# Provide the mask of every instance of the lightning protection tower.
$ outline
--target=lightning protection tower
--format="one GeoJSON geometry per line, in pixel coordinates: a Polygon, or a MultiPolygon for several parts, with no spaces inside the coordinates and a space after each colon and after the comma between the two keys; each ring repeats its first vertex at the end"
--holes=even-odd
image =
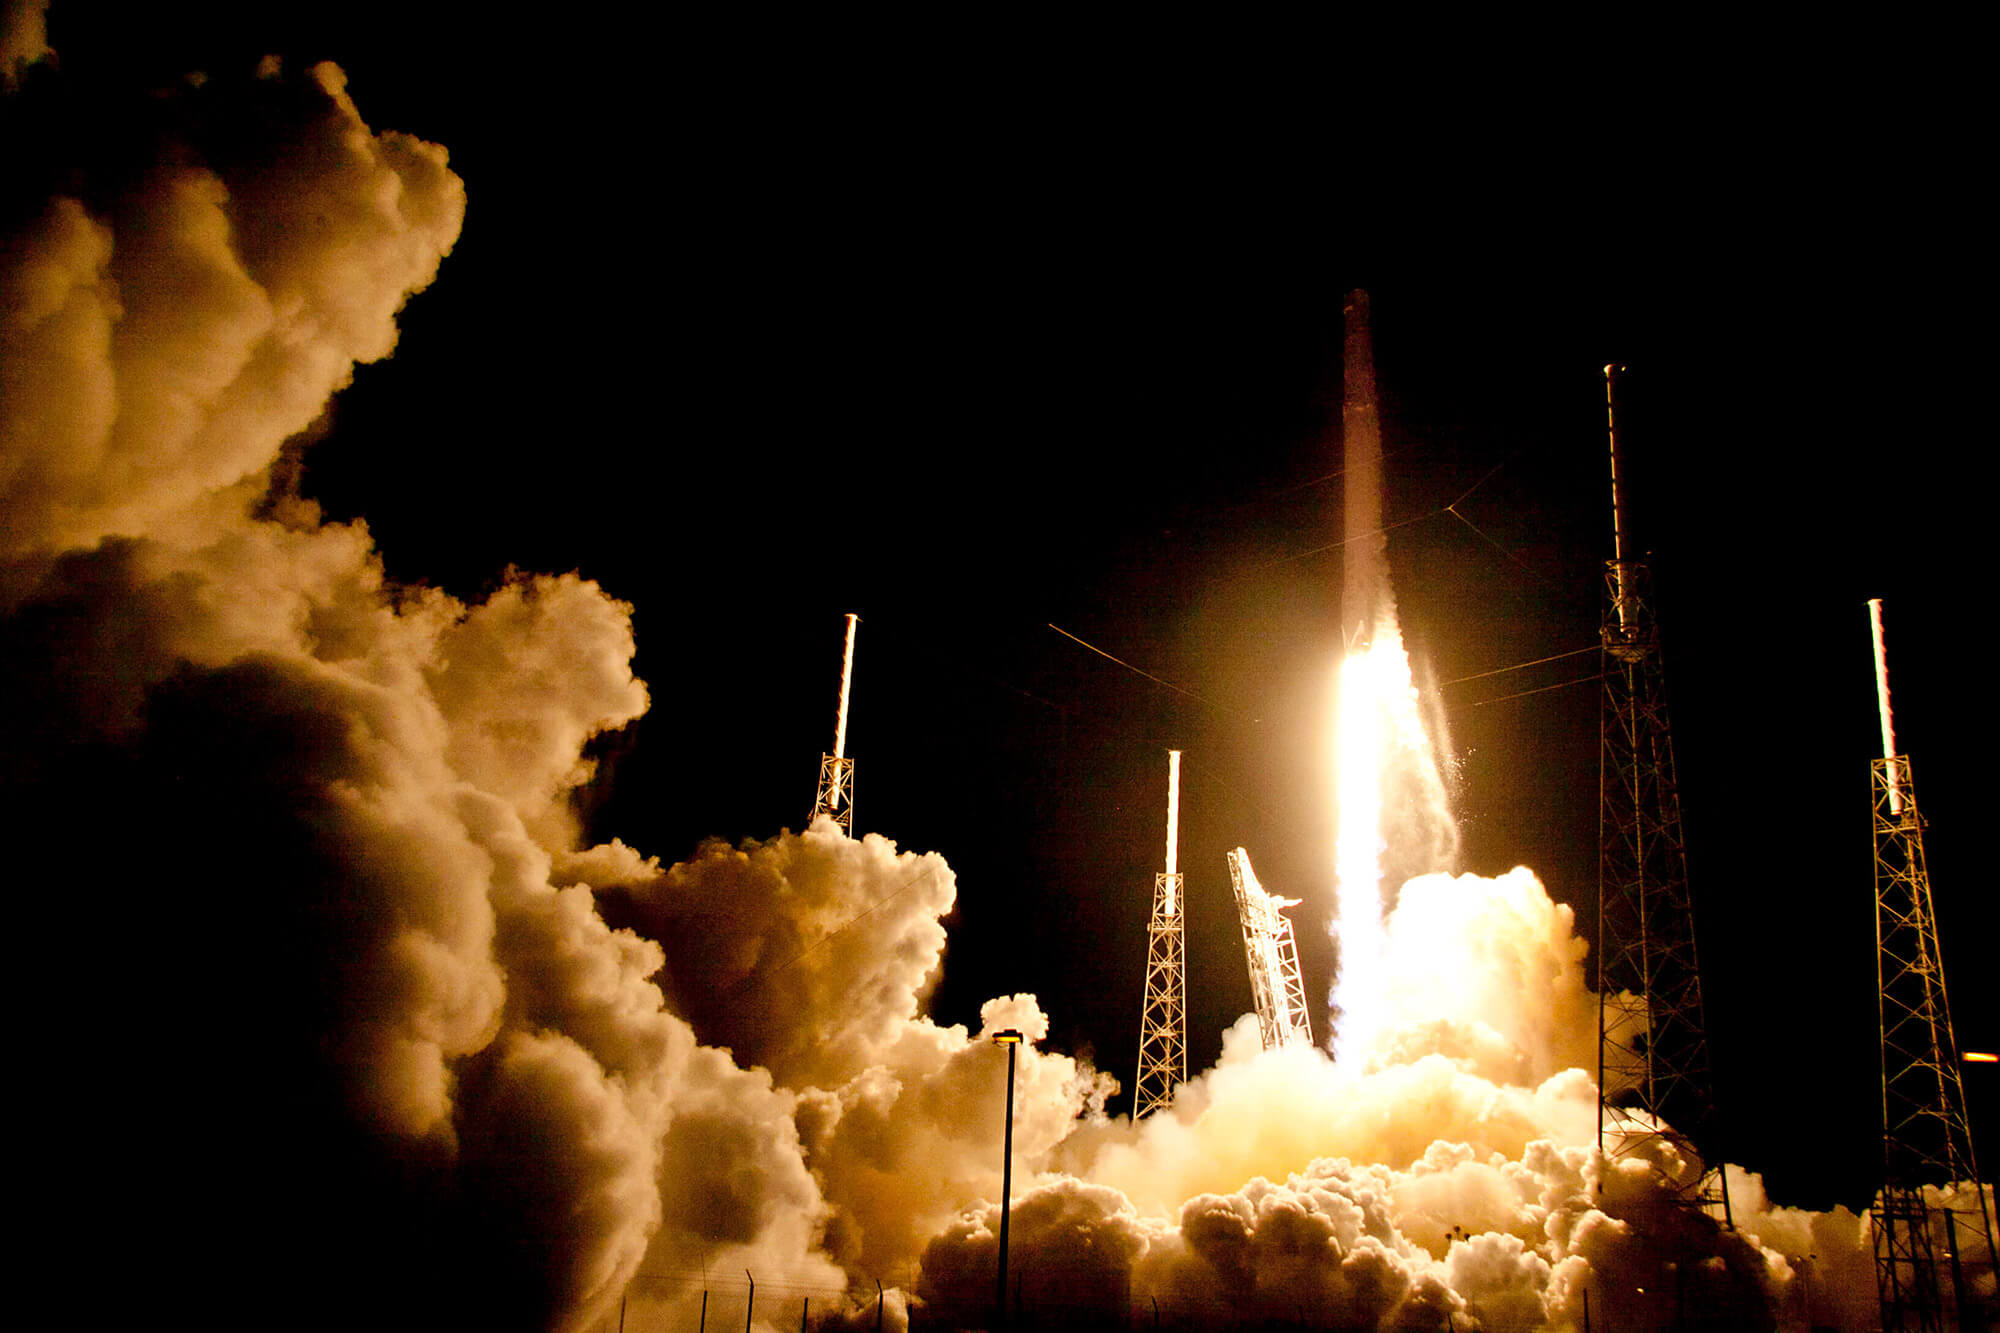
{"type": "Polygon", "coordinates": [[[1170,767],[1165,871],[1157,876],[1149,928],[1145,994],[1135,1086],[1134,1122],[1169,1104],[1175,1087],[1186,1079],[1184,946],[1182,875],[1177,871],[1179,750],[1169,750],[1170,767]]]}
{"type": "Polygon", "coordinates": [[[1312,1046],[1309,1018],[1291,921],[1282,912],[1301,901],[1269,895],[1257,880],[1245,848],[1230,850],[1227,857],[1242,927],[1250,976],[1264,1050],[1274,1050],[1286,1045],[1312,1046]]]}
{"type": "Polygon", "coordinates": [[[1944,1327],[1938,1255],[1940,1242],[1949,1257],[1961,1330],[1973,1327],[1961,1259],[1968,1241],[1992,1254],[1992,1220],[1977,1170],[1941,962],[1923,839],[1909,759],[1896,751],[1888,684],[1881,601],[1869,601],[1884,757],[1871,763],[1883,1118],[1883,1178],[1873,1211],[1873,1237],[1882,1326],[1885,1333],[1936,1333],[1944,1327]],[[1970,1183],[1978,1209],[1933,1209],[1926,1204],[1924,1187],[1970,1183]]]}
{"type": "Polygon", "coordinates": [[[1614,558],[1606,566],[1608,606],[1601,633],[1603,693],[1601,710],[1599,915],[1598,932],[1600,1035],[1598,1144],[1611,1157],[1641,1157],[1658,1165],[1664,1182],[1685,1207],[1730,1224],[1729,1205],[1716,1138],[1717,1125],[1682,827],[1657,625],[1648,563],[1626,558],[1627,518],[1620,483],[1621,456],[1612,397],[1618,366],[1604,367],[1613,490],[1614,558]]]}
{"type": "Polygon", "coordinates": [[[846,631],[833,752],[822,756],[815,803],[808,823],[822,815],[829,816],[844,833],[852,834],[852,800],[853,760],[844,755],[850,689],[858,616],[851,613],[846,616],[846,631]]]}

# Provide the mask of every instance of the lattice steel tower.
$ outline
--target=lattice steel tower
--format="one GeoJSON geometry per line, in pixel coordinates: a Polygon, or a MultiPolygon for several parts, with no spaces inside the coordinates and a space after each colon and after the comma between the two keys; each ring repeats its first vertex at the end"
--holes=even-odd
{"type": "Polygon", "coordinates": [[[1246,850],[1240,847],[1226,854],[1239,913],[1263,1046],[1266,1051],[1289,1045],[1312,1047],[1310,1024],[1292,924],[1282,911],[1302,900],[1275,897],[1264,890],[1255,876],[1246,850]]]}
{"type": "Polygon", "coordinates": [[[1184,943],[1182,876],[1177,870],[1179,751],[1171,749],[1165,871],[1157,876],[1149,926],[1146,983],[1135,1085],[1133,1116],[1136,1121],[1169,1104],[1174,1088],[1186,1079],[1184,943]]]}
{"type": "Polygon", "coordinates": [[[1976,1166],[1937,936],[1920,819],[1908,756],[1897,755],[1890,706],[1880,600],[1869,601],[1884,757],[1871,763],[1883,1116],[1883,1176],[1873,1213],[1874,1250],[1883,1330],[1937,1333],[1945,1327],[1938,1257],[1940,1245],[1949,1258],[1960,1328],[1974,1328],[1961,1257],[1976,1224],[1987,1255],[1992,1255],[1993,1226],[1976,1166]],[[1924,1198],[1924,1187],[1968,1183],[1978,1200],[1978,1209],[1931,1209],[1924,1198]]]}
{"type": "Polygon", "coordinates": [[[1729,1205],[1716,1138],[1717,1122],[1658,629],[1647,562],[1625,558],[1629,528],[1620,483],[1621,456],[1613,397],[1617,365],[1604,367],[1613,488],[1614,558],[1606,566],[1608,604],[1601,634],[1604,690],[1601,709],[1599,914],[1598,931],[1600,1034],[1598,1144],[1611,1157],[1642,1157],[1659,1167],[1664,1183],[1686,1207],[1729,1225],[1729,1205]]]}
{"type": "Polygon", "coordinates": [[[852,802],[853,760],[845,756],[844,749],[852,671],[858,616],[851,613],[846,616],[846,631],[833,752],[822,756],[815,803],[808,822],[826,814],[846,833],[852,834],[852,802]]]}

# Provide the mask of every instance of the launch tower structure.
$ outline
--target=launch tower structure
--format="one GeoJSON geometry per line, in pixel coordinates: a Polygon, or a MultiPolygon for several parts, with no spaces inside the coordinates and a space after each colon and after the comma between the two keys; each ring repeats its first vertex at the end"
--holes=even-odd
{"type": "Polygon", "coordinates": [[[1179,750],[1169,750],[1170,767],[1165,871],[1157,875],[1149,928],[1145,994],[1135,1085],[1133,1114],[1134,1122],[1171,1103],[1173,1089],[1186,1079],[1185,996],[1183,909],[1183,876],[1177,871],[1179,750]]]}
{"type": "Polygon", "coordinates": [[[1241,922],[1263,1047],[1266,1051],[1292,1045],[1311,1048],[1313,1041],[1292,924],[1282,911],[1302,900],[1272,896],[1260,886],[1245,848],[1230,850],[1227,857],[1241,922]]]}
{"type": "Polygon", "coordinates": [[[1614,558],[1606,564],[1607,609],[1601,632],[1600,850],[1598,939],[1600,1020],[1598,1144],[1609,1157],[1641,1157],[1660,1166],[1666,1184],[1685,1207],[1730,1225],[1729,1203],[1723,1175],[1682,825],[1656,614],[1648,562],[1626,556],[1629,527],[1620,480],[1621,456],[1613,398],[1618,365],[1605,366],[1605,383],[1612,470],[1614,558]]]}
{"type": "Polygon", "coordinates": [[[833,752],[822,756],[815,803],[807,823],[824,815],[829,816],[844,833],[852,835],[852,804],[853,760],[844,754],[850,692],[858,616],[851,613],[846,616],[846,631],[833,752]]]}
{"type": "Polygon", "coordinates": [[[1873,1213],[1875,1263],[1883,1333],[1938,1333],[1944,1327],[1938,1259],[1940,1243],[1949,1260],[1961,1328],[1971,1328],[1962,1259],[1976,1222],[1987,1254],[1993,1254],[1993,1225],[1975,1160],[1956,1044],[1949,1011],[1918,806],[1908,757],[1897,753],[1890,705],[1881,601],[1869,601],[1884,757],[1871,763],[1883,1118],[1883,1176],[1873,1213]],[[1931,1209],[1924,1198],[1924,1187],[1966,1184],[1977,1199],[1977,1209],[1931,1209]]]}

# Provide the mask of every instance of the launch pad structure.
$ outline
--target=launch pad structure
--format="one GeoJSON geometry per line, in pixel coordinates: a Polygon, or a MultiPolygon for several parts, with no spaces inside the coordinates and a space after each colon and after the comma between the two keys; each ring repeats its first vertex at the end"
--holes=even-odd
{"type": "Polygon", "coordinates": [[[1174,1088],[1186,1080],[1186,1025],[1182,875],[1177,870],[1180,750],[1170,750],[1169,789],[1165,871],[1157,875],[1149,925],[1145,991],[1132,1114],[1135,1122],[1170,1104],[1174,1088]]]}
{"type": "Polygon", "coordinates": [[[1247,851],[1240,847],[1228,852],[1227,858],[1241,923],[1263,1049],[1268,1051],[1287,1046],[1313,1047],[1310,1023],[1292,923],[1282,912],[1302,900],[1276,897],[1264,890],[1254,874],[1247,851]]]}
{"type": "Polygon", "coordinates": [[[1960,1055],[1951,1022],[1923,837],[1909,757],[1897,753],[1889,695],[1881,601],[1872,600],[1870,610],[1884,757],[1871,763],[1883,1129],[1883,1176],[1872,1214],[1878,1294],[1884,1333],[1941,1333],[1945,1326],[1938,1252],[1947,1257],[1960,1330],[1977,1327],[1962,1258],[1976,1223],[1985,1254],[1993,1256],[1993,1223],[1976,1164],[1961,1075],[1960,1055]],[[1925,1198],[1926,1187],[1944,1187],[1969,1184],[1978,1208],[1933,1208],[1925,1198]]]}
{"type": "Polygon", "coordinates": [[[846,615],[846,630],[833,751],[822,756],[815,802],[807,823],[825,814],[845,833],[852,836],[852,808],[853,762],[844,752],[858,615],[850,613],[846,615]]]}
{"type": "Polygon", "coordinates": [[[1717,1132],[1718,1127],[1657,618],[1647,560],[1626,558],[1627,523],[1613,390],[1619,366],[1606,365],[1605,380],[1612,467],[1614,558],[1606,564],[1607,609],[1601,632],[1600,848],[1598,941],[1600,1026],[1598,1146],[1612,1158],[1640,1157],[1653,1163],[1682,1206],[1731,1225],[1717,1132]]]}

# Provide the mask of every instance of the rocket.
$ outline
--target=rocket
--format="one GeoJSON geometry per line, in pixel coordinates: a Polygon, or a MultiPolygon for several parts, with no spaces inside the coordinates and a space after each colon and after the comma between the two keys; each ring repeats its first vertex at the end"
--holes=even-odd
{"type": "Polygon", "coordinates": [[[1386,536],[1382,529],[1381,496],[1381,439],[1376,394],[1367,292],[1357,289],[1349,293],[1344,303],[1343,488],[1344,492],[1342,614],[1343,643],[1348,651],[1363,649],[1371,642],[1386,592],[1386,536]]]}

